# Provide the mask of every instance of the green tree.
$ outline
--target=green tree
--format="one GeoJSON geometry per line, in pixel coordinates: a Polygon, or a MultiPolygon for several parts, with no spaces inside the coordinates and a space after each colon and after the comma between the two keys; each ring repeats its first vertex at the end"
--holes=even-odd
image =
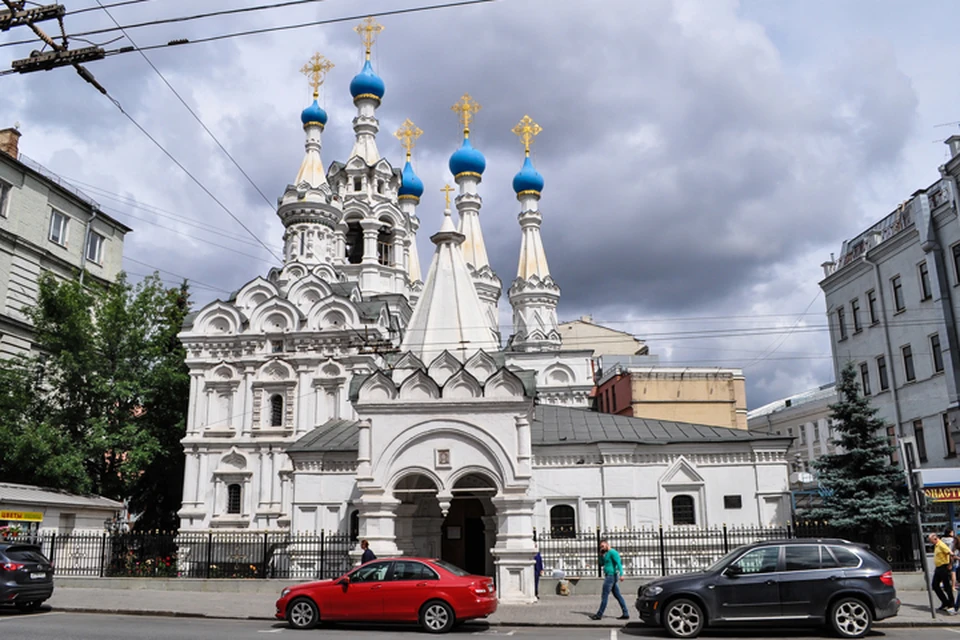
{"type": "Polygon", "coordinates": [[[143,525],[153,528],[175,528],[182,480],[182,451],[179,441],[184,436],[189,384],[183,349],[176,337],[189,306],[187,285],[168,290],[155,275],[132,287],[123,276],[103,291],[89,291],[75,281],[59,281],[47,275],[40,280],[37,306],[28,311],[35,328],[35,341],[42,355],[16,361],[0,376],[0,479],[79,491],[87,491],[130,502],[133,513],[140,513],[143,525]]]}
{"type": "Polygon", "coordinates": [[[824,493],[821,505],[803,512],[801,516],[808,519],[823,521],[840,530],[863,536],[907,522],[911,513],[902,470],[890,461],[895,448],[885,439],[886,423],[876,416],[877,411],[861,393],[856,378],[855,366],[851,361],[842,369],[837,386],[838,402],[830,406],[835,424],[837,453],[823,455],[812,464],[824,493]]]}

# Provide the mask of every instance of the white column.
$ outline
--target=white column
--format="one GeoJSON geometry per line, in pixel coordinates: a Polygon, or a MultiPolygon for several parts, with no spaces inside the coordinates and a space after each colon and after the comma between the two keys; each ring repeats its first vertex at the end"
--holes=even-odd
{"type": "Polygon", "coordinates": [[[532,475],[531,470],[531,457],[532,453],[531,436],[531,430],[528,417],[524,414],[515,418],[517,438],[518,461],[517,478],[528,478],[532,475]]]}
{"type": "Polygon", "coordinates": [[[244,371],[243,379],[241,421],[241,426],[240,433],[246,435],[250,433],[252,425],[253,397],[252,379],[254,371],[252,366],[247,366],[244,371]]]}
{"type": "MultiPolygon", "coordinates": [[[[358,538],[368,540],[370,546],[379,557],[387,557],[400,555],[400,551],[397,546],[396,527],[397,508],[401,505],[398,499],[382,495],[365,495],[357,502],[360,529],[358,538]]],[[[362,551],[358,547],[349,553],[358,564],[362,551]]]]}
{"type": "Polygon", "coordinates": [[[357,472],[357,480],[372,479],[371,474],[372,473],[371,464],[372,434],[371,436],[372,423],[369,419],[365,419],[358,422],[358,452],[357,459],[358,463],[357,472]]]}
{"type": "Polygon", "coordinates": [[[497,496],[492,500],[497,512],[498,526],[497,542],[492,552],[497,573],[500,601],[508,603],[533,603],[536,599],[534,589],[534,556],[536,551],[533,539],[533,516],[535,501],[525,490],[497,496]]]}
{"type": "Polygon", "coordinates": [[[362,264],[377,264],[378,260],[377,255],[377,241],[379,229],[382,223],[376,220],[363,220],[360,224],[363,230],[363,245],[364,249],[363,253],[362,264]]]}

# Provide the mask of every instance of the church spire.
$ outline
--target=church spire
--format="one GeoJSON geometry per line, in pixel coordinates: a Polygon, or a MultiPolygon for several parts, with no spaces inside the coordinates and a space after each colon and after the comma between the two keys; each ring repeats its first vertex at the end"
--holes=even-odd
{"type": "Polygon", "coordinates": [[[510,340],[510,349],[518,351],[545,351],[558,350],[561,346],[556,308],[560,298],[560,290],[550,274],[540,232],[542,219],[539,209],[539,202],[544,184],[544,178],[534,167],[530,157],[531,143],[543,129],[526,114],[512,130],[520,139],[525,149],[525,157],[522,169],[514,176],[513,187],[521,206],[521,212],[518,218],[522,232],[521,246],[517,277],[511,286],[508,295],[513,311],[514,333],[510,340]]]}
{"type": "Polygon", "coordinates": [[[470,139],[470,126],[481,106],[466,92],[451,108],[458,115],[463,133],[463,139],[461,145],[450,158],[449,167],[459,188],[456,205],[460,218],[459,230],[465,237],[462,247],[465,261],[469,266],[479,295],[485,311],[484,315],[490,328],[499,336],[499,315],[498,304],[503,285],[490,266],[481,228],[479,215],[482,202],[477,189],[486,166],[484,155],[472,146],[470,139]]]}
{"type": "Polygon", "coordinates": [[[446,350],[458,356],[462,361],[478,350],[495,351],[499,349],[499,343],[490,328],[475,320],[482,315],[482,306],[460,247],[464,241],[464,235],[455,228],[451,217],[450,193],[454,189],[446,184],[443,190],[446,200],[443,221],[439,231],[431,237],[436,249],[422,292],[407,326],[401,350],[412,352],[425,362],[429,362],[446,350]]]}
{"type": "Polygon", "coordinates": [[[422,278],[420,262],[416,242],[416,232],[419,227],[419,220],[416,216],[416,209],[424,189],[423,183],[416,174],[411,164],[412,152],[417,140],[424,132],[407,118],[402,125],[394,134],[406,151],[406,161],[401,176],[401,185],[398,191],[398,200],[400,209],[407,215],[411,224],[411,233],[407,240],[407,263],[408,279],[416,294],[422,286],[422,278]]]}
{"type": "Polygon", "coordinates": [[[301,118],[306,135],[305,150],[305,155],[294,184],[299,185],[305,183],[314,188],[327,184],[321,156],[321,134],[327,121],[327,112],[318,104],[319,90],[325,79],[326,75],[335,65],[319,53],[315,53],[313,57],[301,68],[301,73],[306,75],[313,90],[313,103],[302,111],[301,118]]]}
{"type": "Polygon", "coordinates": [[[373,165],[381,158],[376,143],[376,135],[379,130],[379,123],[375,114],[385,92],[385,85],[382,79],[375,73],[371,64],[371,51],[376,38],[385,28],[369,16],[353,29],[360,35],[365,48],[365,62],[360,72],[350,82],[350,91],[357,109],[357,116],[353,121],[356,140],[350,157],[360,157],[369,165],[373,165]]]}

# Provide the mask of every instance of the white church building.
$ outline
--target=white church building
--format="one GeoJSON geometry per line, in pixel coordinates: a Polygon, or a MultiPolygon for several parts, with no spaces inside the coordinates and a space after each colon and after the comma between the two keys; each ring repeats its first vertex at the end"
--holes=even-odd
{"type": "Polygon", "coordinates": [[[380,557],[401,554],[443,557],[472,572],[496,576],[502,601],[533,602],[534,531],[657,526],[769,525],[789,520],[788,463],[785,454],[791,440],[734,429],[630,418],[590,411],[592,351],[564,350],[556,319],[561,290],[551,276],[540,234],[543,179],[531,163],[530,144],[541,128],[525,116],[514,129],[527,152],[513,183],[519,204],[519,267],[506,295],[513,311],[513,330],[503,344],[498,323],[502,283],[488,261],[481,228],[481,179],[487,162],[468,137],[478,105],[466,94],[454,106],[463,127],[463,140],[448,162],[457,187],[452,210],[449,186],[445,212],[423,212],[436,250],[424,279],[416,246],[419,200],[424,188],[411,163],[411,151],[421,131],[407,119],[396,135],[406,149],[406,163],[399,170],[379,153],[377,112],[386,88],[370,65],[370,46],[381,27],[369,19],[357,28],[367,47],[367,61],[349,86],[356,107],[355,144],[348,160],[323,166],[320,148],[327,115],[315,99],[330,63],[317,53],[304,69],[314,88],[314,102],[301,113],[306,140],[300,171],[279,200],[278,214],[284,226],[284,265],[250,281],[228,300],[212,302],[188,318],[181,334],[191,378],[181,531],[347,531],[366,540],[380,557]]]}

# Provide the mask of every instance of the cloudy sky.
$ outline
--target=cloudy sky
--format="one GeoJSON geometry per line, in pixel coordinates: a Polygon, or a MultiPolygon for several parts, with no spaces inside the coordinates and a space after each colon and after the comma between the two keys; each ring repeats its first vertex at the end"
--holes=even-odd
{"type": "MultiPolygon", "coordinates": [[[[545,177],[543,235],[553,274],[562,287],[561,320],[591,313],[596,321],[644,337],[663,364],[744,368],[750,408],[833,380],[819,267],[844,241],[935,180],[953,127],[936,126],[960,119],[960,85],[954,78],[955,45],[946,25],[960,24],[960,5],[953,2],[834,1],[498,0],[490,3],[379,18],[386,27],[374,51],[374,64],[388,88],[380,110],[380,150],[398,167],[403,151],[390,133],[408,116],[425,131],[415,152],[415,165],[427,188],[420,208],[423,269],[433,253],[428,237],[440,223],[447,159],[459,141],[458,123],[449,107],[466,91],[482,104],[471,138],[487,157],[481,218],[491,259],[506,288],[515,275],[520,236],[511,179],[522,163],[522,147],[509,130],[527,113],[544,127],[535,144],[534,162],[545,177]]],[[[135,276],[159,269],[168,281],[190,277],[197,305],[225,295],[275,264],[271,256],[104,98],[68,67],[45,73],[0,77],[0,127],[20,122],[22,152],[83,187],[109,213],[136,229],[125,241],[125,268],[135,276]]],[[[299,68],[317,50],[335,63],[321,97],[330,117],[324,136],[324,161],[345,160],[351,148],[353,108],[347,86],[362,64],[362,47],[352,21],[152,51],[150,58],[273,203],[297,173],[304,143],[298,115],[311,94],[299,68]]],[[[113,97],[261,239],[279,251],[282,229],[270,205],[224,156],[139,53],[129,53],[87,65],[113,97]]],[[[129,30],[138,46],[423,5],[425,0],[326,0],[265,11],[129,30]]],[[[152,0],[110,9],[123,25],[222,9],[269,4],[271,0],[152,0]]],[[[68,34],[114,26],[103,10],[67,15],[68,34]]],[[[0,48],[0,67],[38,47],[26,44],[0,48]]],[[[70,12],[96,6],[93,0],[62,0],[70,12]]],[[[0,44],[32,36],[23,28],[0,35],[0,44]]],[[[503,295],[503,334],[510,335],[509,305],[503,295]]],[[[106,33],[87,37],[104,43],[120,34],[106,33]]]]}

